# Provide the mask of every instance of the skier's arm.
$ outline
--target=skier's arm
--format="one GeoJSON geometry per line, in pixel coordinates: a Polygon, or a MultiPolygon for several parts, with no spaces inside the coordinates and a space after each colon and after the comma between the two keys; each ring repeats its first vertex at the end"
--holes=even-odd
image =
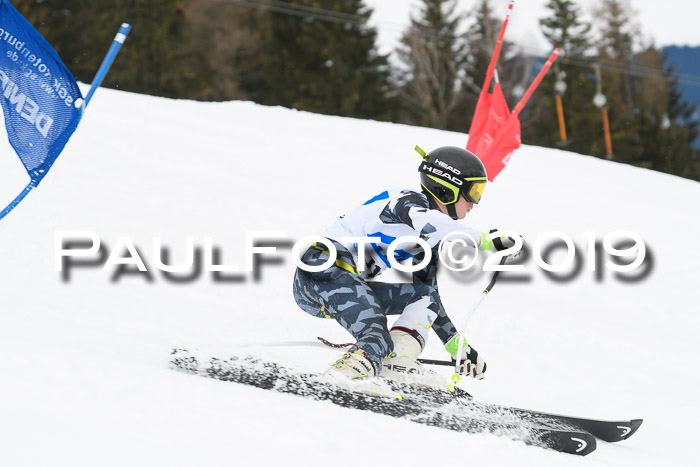
{"type": "MultiPolygon", "coordinates": [[[[438,287],[437,282],[438,256],[439,244],[438,246],[433,247],[431,252],[432,256],[431,260],[428,265],[413,273],[413,283],[422,283],[431,286],[437,291],[438,287]]],[[[425,258],[425,253],[422,251],[413,258],[413,264],[414,266],[420,263],[425,258]]]]}
{"type": "Polygon", "coordinates": [[[410,217],[412,226],[416,231],[420,233],[421,238],[426,239],[432,247],[435,246],[444,239],[449,236],[448,240],[463,239],[467,245],[477,248],[482,246],[482,233],[472,228],[462,224],[452,219],[448,216],[438,211],[416,206],[410,209],[408,213],[410,217]]]}
{"type": "Polygon", "coordinates": [[[433,248],[439,244],[444,238],[453,233],[461,233],[465,235],[455,235],[455,239],[460,238],[466,241],[467,245],[474,247],[480,247],[484,241],[482,240],[483,234],[476,230],[452,219],[438,210],[430,208],[427,198],[423,195],[406,189],[390,208],[379,217],[385,223],[393,223],[404,224],[415,232],[433,248]]]}

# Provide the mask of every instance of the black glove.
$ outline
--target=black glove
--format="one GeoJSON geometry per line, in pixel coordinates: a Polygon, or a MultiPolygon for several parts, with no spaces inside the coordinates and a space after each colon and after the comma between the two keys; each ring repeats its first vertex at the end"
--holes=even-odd
{"type": "MultiPolygon", "coordinates": [[[[465,340],[460,357],[460,365],[454,371],[462,375],[466,375],[479,380],[484,378],[484,374],[486,370],[486,364],[484,360],[473,347],[469,346],[465,340]]],[[[452,361],[456,363],[456,356],[458,349],[458,343],[459,335],[455,335],[445,346],[445,349],[451,354],[452,361]]]]}
{"type": "MultiPolygon", "coordinates": [[[[502,251],[512,247],[515,245],[515,238],[508,236],[500,236],[492,239],[493,248],[498,251],[502,251]]],[[[525,241],[522,235],[516,234],[521,239],[522,243],[522,247],[517,251],[506,256],[510,260],[517,258],[521,255],[524,250],[525,241]]],[[[498,231],[498,229],[493,229],[488,232],[491,234],[498,231]]]]}

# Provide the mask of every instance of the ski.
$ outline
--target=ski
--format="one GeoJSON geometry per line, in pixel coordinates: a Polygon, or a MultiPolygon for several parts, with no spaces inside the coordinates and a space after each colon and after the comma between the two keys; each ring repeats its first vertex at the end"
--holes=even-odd
{"type": "Polygon", "coordinates": [[[638,419],[615,421],[608,421],[554,414],[543,412],[475,401],[467,392],[455,387],[455,394],[457,398],[463,400],[462,404],[466,404],[477,407],[484,413],[495,413],[503,416],[507,415],[533,423],[555,428],[585,431],[597,438],[607,442],[616,442],[628,439],[638,430],[642,423],[643,419],[638,419]]]}
{"type": "MultiPolygon", "coordinates": [[[[628,439],[638,430],[642,423],[643,419],[637,419],[617,421],[607,421],[553,414],[524,409],[513,408],[492,404],[473,402],[475,404],[480,404],[484,411],[498,412],[502,413],[510,412],[522,418],[549,425],[555,425],[572,429],[585,431],[606,442],[616,442],[628,439]]],[[[355,345],[351,343],[335,344],[321,337],[316,338],[327,347],[339,349],[355,345]]],[[[454,362],[439,360],[419,359],[419,363],[447,366],[452,366],[454,362]]],[[[461,397],[471,400],[473,398],[465,391],[455,387],[455,393],[461,397]]]]}
{"type": "Polygon", "coordinates": [[[542,412],[474,401],[470,400],[468,404],[476,406],[485,413],[497,413],[503,415],[508,415],[537,424],[563,429],[580,430],[589,433],[595,437],[607,442],[616,442],[628,439],[638,430],[642,423],[643,419],[637,419],[617,421],[608,421],[553,414],[542,412]]]}
{"type": "Polygon", "coordinates": [[[552,414],[522,409],[512,409],[517,413],[525,417],[531,417],[535,420],[550,422],[561,422],[574,428],[583,430],[590,433],[597,438],[607,442],[616,442],[628,439],[638,430],[644,420],[636,419],[620,421],[607,421],[552,414]]]}
{"type": "Polygon", "coordinates": [[[329,382],[323,375],[294,370],[274,363],[250,357],[210,358],[200,359],[186,349],[174,349],[171,354],[170,365],[173,369],[225,381],[238,383],[286,394],[291,394],[320,401],[329,401],[342,407],[363,410],[409,420],[413,422],[460,432],[475,433],[491,433],[529,444],[571,454],[586,455],[596,449],[596,438],[586,431],[568,426],[552,427],[535,418],[524,417],[512,411],[495,410],[497,406],[473,403],[468,395],[462,391],[456,394],[444,390],[423,388],[389,382],[397,394],[397,398],[380,397],[342,388],[329,382]]]}

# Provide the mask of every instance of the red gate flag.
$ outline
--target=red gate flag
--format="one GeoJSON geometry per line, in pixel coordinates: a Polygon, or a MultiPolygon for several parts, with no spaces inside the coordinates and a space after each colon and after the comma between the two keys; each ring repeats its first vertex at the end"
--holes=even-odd
{"type": "Polygon", "coordinates": [[[513,6],[512,0],[502,25],[493,55],[489,64],[470,128],[467,149],[479,157],[486,169],[489,181],[493,181],[509,161],[513,151],[520,147],[521,139],[520,124],[518,115],[558,55],[559,49],[555,49],[526,92],[511,113],[508,108],[500,84],[496,78],[492,93],[488,91],[495,72],[495,68],[502,45],[505,32],[513,6]]]}
{"type": "Polygon", "coordinates": [[[485,166],[489,181],[493,181],[495,177],[505,166],[512,152],[520,146],[520,123],[518,117],[511,115],[501,89],[500,83],[496,82],[492,93],[483,93],[478,102],[474,117],[469,133],[467,149],[477,155],[485,166]]]}
{"type": "Polygon", "coordinates": [[[542,79],[558,55],[560,49],[556,48],[552,53],[542,68],[512,112],[509,111],[499,83],[497,79],[492,93],[481,93],[470,129],[467,149],[477,155],[484,165],[486,169],[489,181],[493,181],[509,161],[513,151],[520,147],[521,139],[519,114],[542,79]]]}

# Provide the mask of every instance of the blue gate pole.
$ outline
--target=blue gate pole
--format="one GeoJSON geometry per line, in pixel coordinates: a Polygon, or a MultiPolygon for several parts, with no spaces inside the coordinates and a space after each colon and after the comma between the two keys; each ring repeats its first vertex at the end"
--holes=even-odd
{"type": "Polygon", "coordinates": [[[81,110],[84,112],[94,93],[101,84],[110,68],[126,38],[130,31],[131,27],[128,23],[123,23],[115,37],[111,46],[94,78],[81,110]]]}
{"type": "Polygon", "coordinates": [[[6,207],[0,212],[0,219],[2,219],[18,205],[36,185],[35,179],[30,181],[30,182],[14,200],[6,207]]]}

